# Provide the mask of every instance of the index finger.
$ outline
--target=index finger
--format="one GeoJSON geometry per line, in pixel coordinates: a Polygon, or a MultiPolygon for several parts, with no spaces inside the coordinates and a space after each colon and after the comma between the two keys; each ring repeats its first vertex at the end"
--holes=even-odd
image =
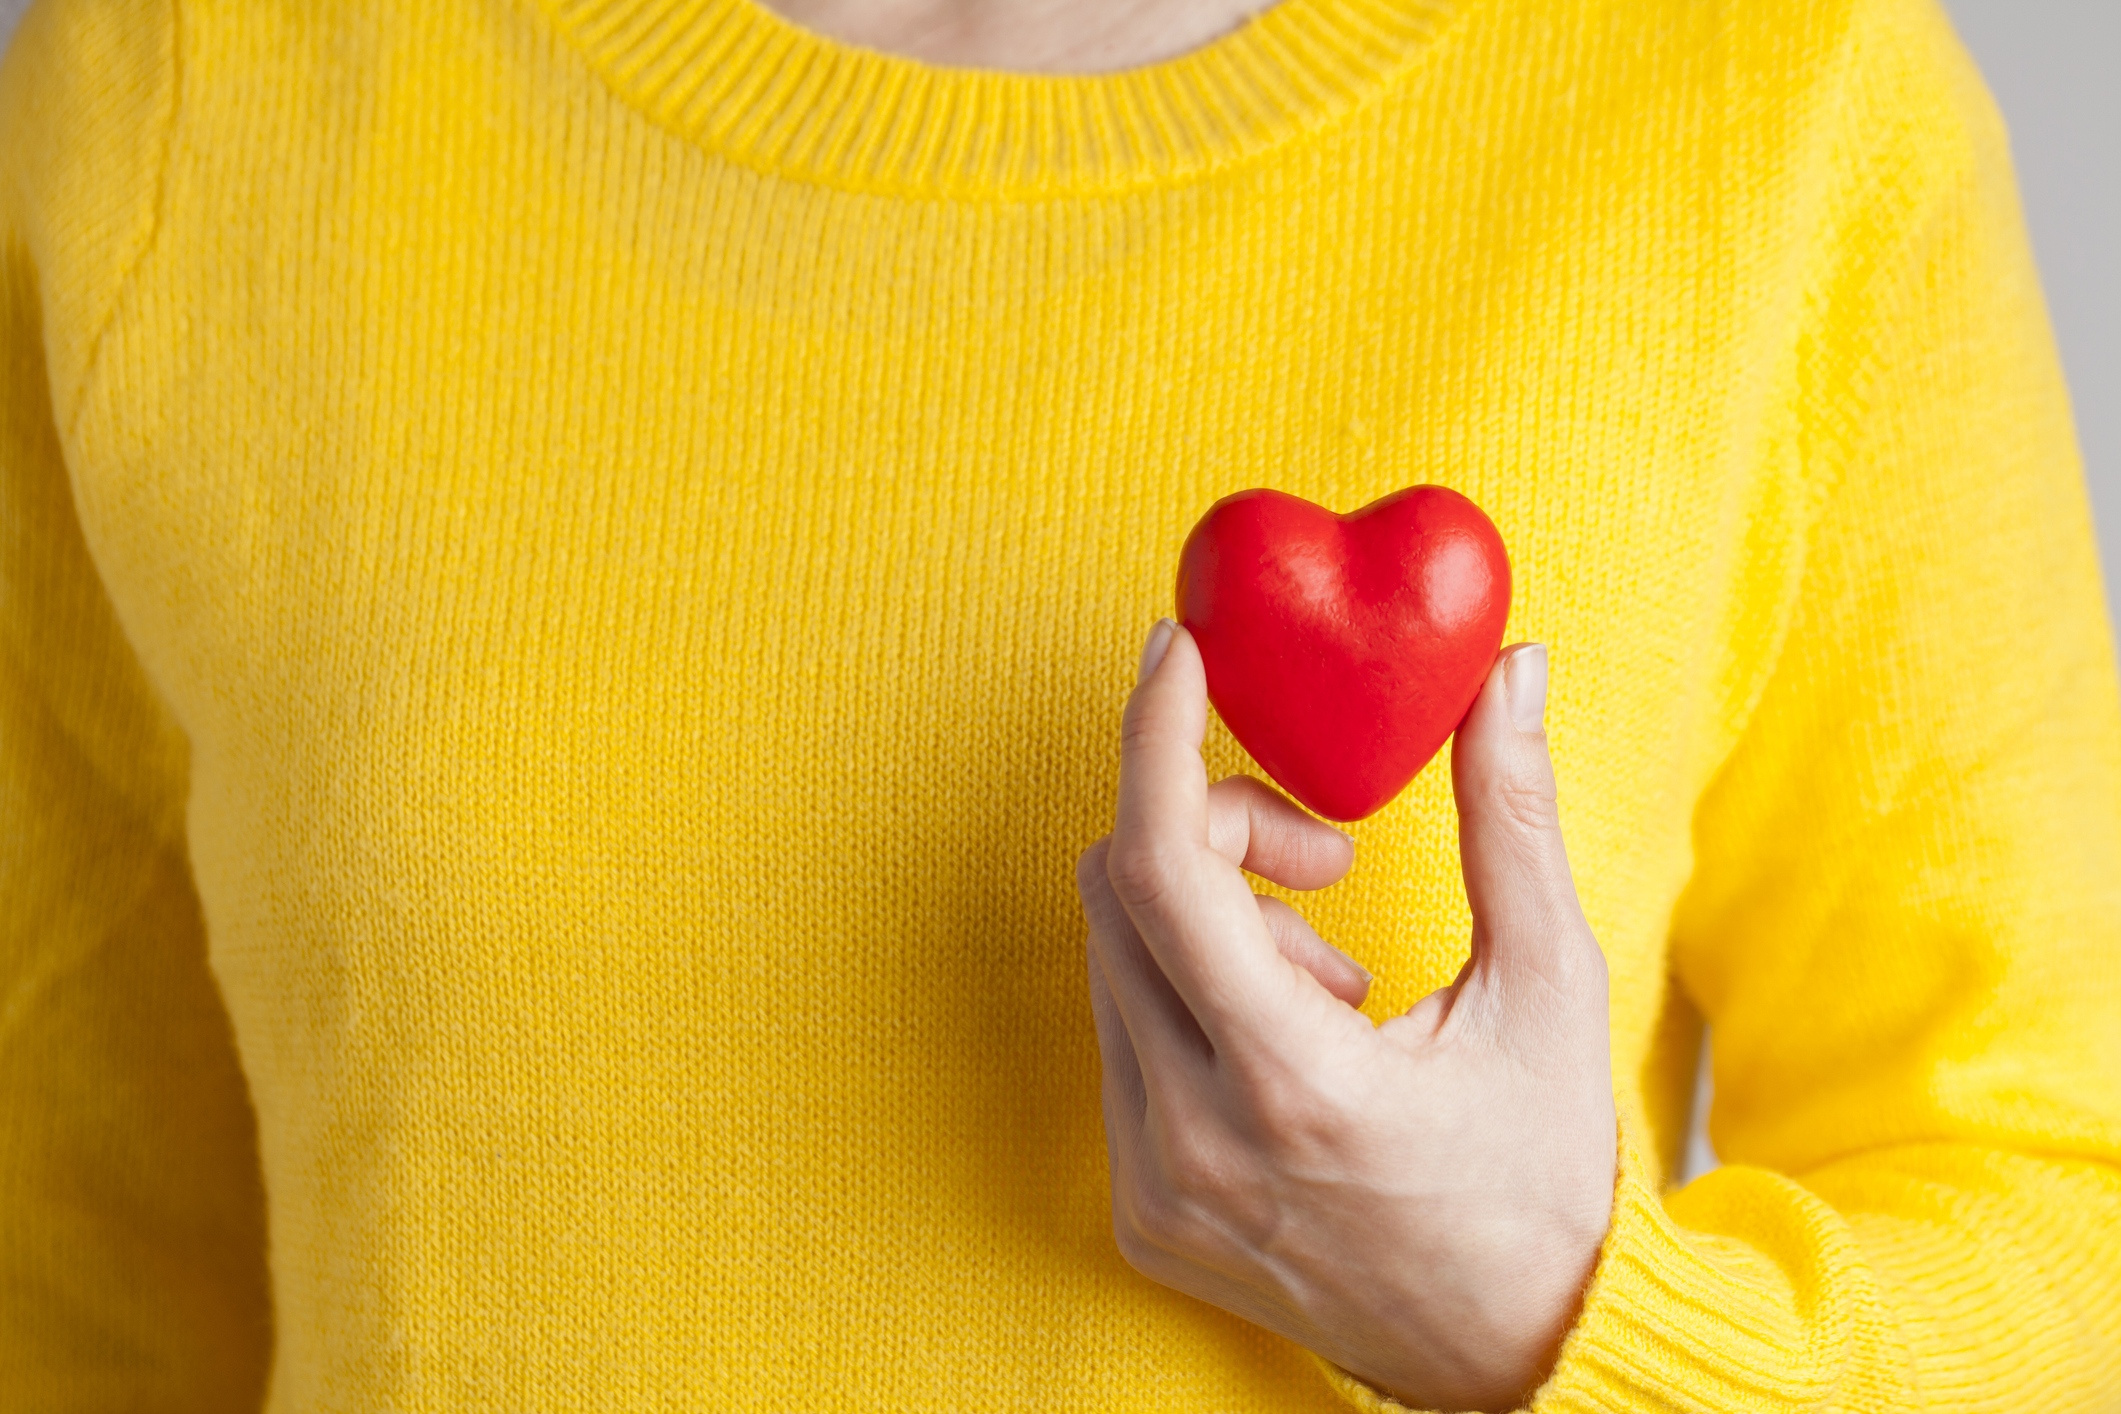
{"type": "Polygon", "coordinates": [[[1205,674],[1196,643],[1184,629],[1166,620],[1158,624],[1144,653],[1144,673],[1130,697],[1123,719],[1117,818],[1107,859],[1107,876],[1146,946],[1219,1052],[1230,1041],[1253,1046],[1274,1035],[1296,990],[1291,966],[1276,947],[1241,870],[1213,848],[1209,838],[1208,782],[1200,751],[1207,715],[1205,674]],[[1159,659],[1156,654],[1158,634],[1168,641],[1159,659]]]}

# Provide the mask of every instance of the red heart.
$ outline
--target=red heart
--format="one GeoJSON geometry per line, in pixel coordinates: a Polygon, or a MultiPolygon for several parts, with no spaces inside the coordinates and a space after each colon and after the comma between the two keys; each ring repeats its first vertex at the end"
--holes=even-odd
{"type": "Polygon", "coordinates": [[[1475,503],[1447,488],[1425,484],[1399,491],[1344,517],[1285,493],[1262,489],[1242,491],[1218,501],[1192,530],[1181,553],[1177,585],[1178,616],[1200,646],[1210,699],[1236,738],[1274,779],[1311,810],[1336,821],[1360,820],[1386,805],[1428,763],[1471,708],[1500,645],[1510,602],[1510,568],[1500,533],[1475,503]]]}

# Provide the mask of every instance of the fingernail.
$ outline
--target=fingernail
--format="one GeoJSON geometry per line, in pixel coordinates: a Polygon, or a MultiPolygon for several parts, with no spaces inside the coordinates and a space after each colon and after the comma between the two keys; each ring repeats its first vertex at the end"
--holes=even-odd
{"type": "Polygon", "coordinates": [[[1167,617],[1159,619],[1153,627],[1142,650],[1136,683],[1145,682],[1153,674],[1165,655],[1172,639],[1176,626],[1172,619],[1167,617]]]}
{"type": "Polygon", "coordinates": [[[1363,977],[1366,985],[1374,981],[1374,974],[1342,949],[1330,942],[1320,939],[1325,947],[1339,957],[1363,977]]]}
{"type": "Polygon", "coordinates": [[[1518,730],[1528,732],[1539,730],[1542,724],[1548,677],[1546,645],[1531,643],[1515,651],[1505,664],[1505,682],[1506,702],[1511,720],[1518,730]]]}

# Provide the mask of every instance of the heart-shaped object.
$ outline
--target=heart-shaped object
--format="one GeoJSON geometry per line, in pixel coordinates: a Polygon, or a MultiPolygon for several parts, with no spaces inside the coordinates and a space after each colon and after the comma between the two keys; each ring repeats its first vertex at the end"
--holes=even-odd
{"type": "Polygon", "coordinates": [[[1510,601],[1510,564],[1498,529],[1472,501],[1448,488],[1423,484],[1394,493],[1345,516],[1266,488],[1239,492],[1216,502],[1193,529],[1182,550],[1177,583],[1178,615],[1203,654],[1209,698],[1235,737],[1270,775],[1304,805],[1328,819],[1353,822],[1388,804],[1434,756],[1472,706],[1500,646],[1510,601]]]}

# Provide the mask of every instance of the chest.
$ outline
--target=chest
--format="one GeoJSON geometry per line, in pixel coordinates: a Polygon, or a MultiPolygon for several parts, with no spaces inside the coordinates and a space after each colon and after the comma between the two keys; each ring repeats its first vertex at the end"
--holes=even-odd
{"type": "MultiPolygon", "coordinates": [[[[1661,926],[1686,872],[1686,820],[1714,747],[1765,473],[1741,339],[1686,241],[1627,246],[1633,265],[1595,278],[1473,209],[1441,239],[1423,199],[1271,203],[1259,180],[1087,206],[903,211],[843,194],[781,201],[756,178],[733,176],[674,195],[650,227],[589,205],[550,229],[478,222],[478,185],[391,206],[401,238],[356,248],[313,239],[286,259],[197,272],[192,340],[160,396],[167,433],[91,469],[81,499],[117,596],[194,742],[193,850],[232,1012],[253,1037],[341,1035],[345,1064],[390,1043],[465,1065],[529,1013],[567,1054],[745,1054],[744,1028],[696,1029],[774,993],[822,1015],[882,994],[905,1020],[899,1046],[867,1058],[878,1085],[967,1022],[935,978],[1001,970],[1012,980],[977,1014],[1030,1032],[1029,1055],[1075,1046],[1080,936],[1068,865],[1110,819],[1120,702],[1140,633],[1169,606],[1177,550],[1194,518],[1226,492],[1265,484],[1344,511],[1411,483],[1449,484],[1488,510],[1510,547],[1517,593],[1508,637],[1548,641],[1563,815],[1588,912],[1614,964],[1618,1055],[1647,1048],[1665,997],[1661,926]]],[[[1323,933],[1380,974],[1369,1009],[1396,1012],[1456,973],[1467,929],[1444,762],[1362,827],[1355,875],[1305,908],[1323,933]]],[[[1608,217],[1556,214],[1558,249],[1597,246],[1608,217]]],[[[1249,768],[1219,727],[1206,749],[1211,775],[1249,768]]],[[[846,1036],[817,1036],[819,1066],[847,1074],[846,1036]]]]}

